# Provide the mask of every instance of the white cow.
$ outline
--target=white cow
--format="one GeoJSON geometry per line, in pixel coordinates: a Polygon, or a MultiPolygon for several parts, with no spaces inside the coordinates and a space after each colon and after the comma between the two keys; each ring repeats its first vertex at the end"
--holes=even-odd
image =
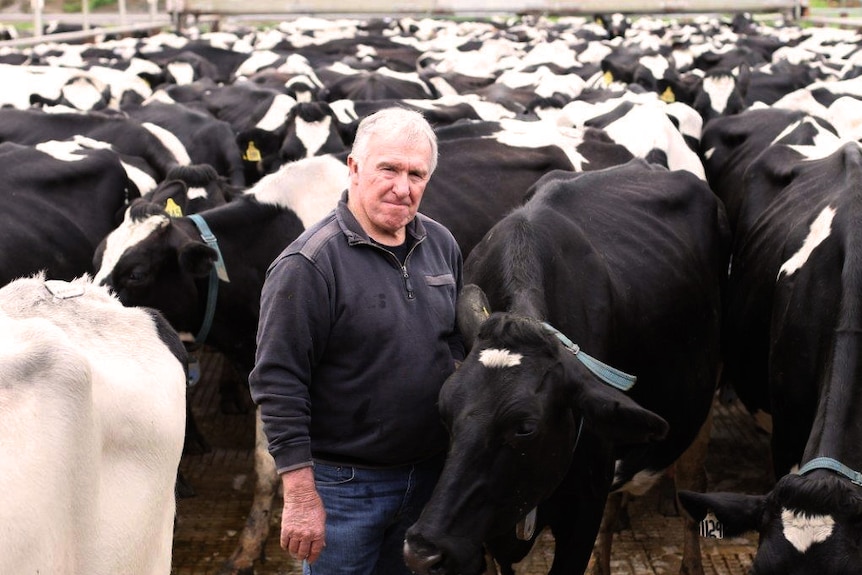
{"type": "Polygon", "coordinates": [[[170,574],[175,506],[174,487],[183,445],[185,418],[185,353],[177,336],[160,316],[142,308],[128,308],[85,277],[72,282],[46,281],[42,275],[15,280],[0,289],[0,574],[100,575],[166,575],[170,574]]]}

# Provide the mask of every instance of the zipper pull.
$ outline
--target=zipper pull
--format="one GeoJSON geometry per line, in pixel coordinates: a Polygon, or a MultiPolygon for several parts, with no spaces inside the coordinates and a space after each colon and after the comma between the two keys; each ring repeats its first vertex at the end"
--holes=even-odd
{"type": "Polygon", "coordinates": [[[414,299],[415,295],[412,284],[411,278],[409,274],[405,265],[401,265],[402,276],[404,281],[408,299],[414,299]]]}

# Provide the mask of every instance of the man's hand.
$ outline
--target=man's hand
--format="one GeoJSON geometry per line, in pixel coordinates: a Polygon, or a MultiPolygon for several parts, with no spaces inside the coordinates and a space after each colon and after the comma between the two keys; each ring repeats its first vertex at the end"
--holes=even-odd
{"type": "Polygon", "coordinates": [[[316,560],[325,546],[325,511],[315,486],[312,468],[306,467],[282,474],[284,498],[281,527],[280,545],[293,558],[300,561],[305,560],[310,564],[316,560]]]}

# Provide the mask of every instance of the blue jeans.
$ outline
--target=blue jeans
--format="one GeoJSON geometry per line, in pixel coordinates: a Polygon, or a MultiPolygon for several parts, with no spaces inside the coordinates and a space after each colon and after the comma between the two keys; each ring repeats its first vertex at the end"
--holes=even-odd
{"type": "Polygon", "coordinates": [[[325,548],[313,566],[303,562],[303,575],[407,575],[411,573],[404,563],[403,548],[406,530],[416,522],[438,479],[444,460],[442,456],[418,464],[386,469],[373,469],[354,467],[340,467],[316,463],[314,467],[315,482],[326,512],[325,548]]]}

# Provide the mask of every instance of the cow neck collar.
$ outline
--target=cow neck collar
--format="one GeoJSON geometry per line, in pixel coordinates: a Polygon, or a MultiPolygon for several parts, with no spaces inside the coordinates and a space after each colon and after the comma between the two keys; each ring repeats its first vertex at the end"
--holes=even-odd
{"type": "Polygon", "coordinates": [[[218,245],[217,239],[202,216],[198,214],[192,214],[187,217],[196,225],[203,240],[209,247],[215,250],[217,257],[216,262],[212,267],[209,276],[207,300],[202,326],[195,337],[195,342],[202,345],[207,339],[213,322],[218,295],[219,281],[229,282],[222,254],[218,245]]]}
{"type": "Polygon", "coordinates": [[[622,391],[628,391],[636,383],[637,377],[612,367],[589,355],[584,352],[569,338],[547,322],[542,322],[541,324],[545,330],[553,334],[564,346],[568,350],[592,373],[605,383],[613,387],[622,391]]]}
{"type": "Polygon", "coordinates": [[[862,473],[852,469],[834,458],[822,456],[810,460],[797,471],[798,476],[804,475],[814,470],[821,469],[830,470],[844,476],[857,486],[862,486],[862,473]]]}

